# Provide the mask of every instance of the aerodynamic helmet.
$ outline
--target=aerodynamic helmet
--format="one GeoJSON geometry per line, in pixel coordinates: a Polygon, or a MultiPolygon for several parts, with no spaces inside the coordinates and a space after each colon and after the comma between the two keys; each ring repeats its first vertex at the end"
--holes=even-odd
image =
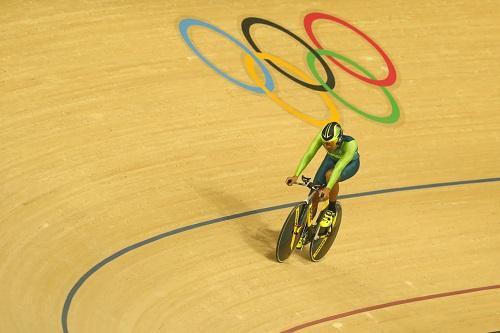
{"type": "Polygon", "coordinates": [[[321,135],[323,143],[327,142],[336,143],[337,145],[341,145],[342,143],[342,139],[343,133],[342,128],[340,124],[336,122],[329,122],[323,129],[321,133],[321,135]]]}

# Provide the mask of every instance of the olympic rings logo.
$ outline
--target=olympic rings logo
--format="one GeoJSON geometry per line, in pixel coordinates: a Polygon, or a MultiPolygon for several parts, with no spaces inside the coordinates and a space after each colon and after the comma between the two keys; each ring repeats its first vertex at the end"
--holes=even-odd
{"type": "Polygon", "coordinates": [[[223,30],[211,24],[192,18],[182,20],[179,25],[180,32],[184,40],[194,53],[207,65],[220,75],[235,84],[247,90],[260,94],[265,94],[285,110],[296,117],[310,124],[320,127],[331,121],[339,121],[340,117],[333,102],[332,97],[348,108],[365,118],[376,122],[388,124],[394,123],[399,119],[400,111],[397,103],[393,96],[386,87],[393,85],[397,77],[394,65],[382,48],[363,32],[351,24],[337,17],[323,13],[315,12],[307,14],[304,18],[304,25],[306,33],[316,48],[314,48],[301,38],[284,27],[265,19],[254,17],[247,17],[240,23],[245,38],[252,48],[253,52],[241,42],[223,30]],[[312,25],[316,20],[327,20],[344,26],[356,33],[371,45],[382,57],[388,69],[388,75],[382,79],[378,79],[369,71],[354,61],[336,52],[324,49],[313,32],[312,25]],[[240,47],[245,52],[244,65],[246,70],[255,85],[250,85],[232,77],[216,66],[200,53],[191,40],[188,34],[188,29],[193,26],[204,27],[221,35],[240,47]],[[322,56],[347,73],[371,85],[378,86],[389,100],[392,109],[390,114],[386,116],[374,115],[362,110],[343,98],[334,91],[335,83],[334,74],[322,56]],[[266,25],[287,34],[301,44],[309,51],[305,60],[312,75],[304,72],[292,64],[278,57],[261,51],[252,37],[250,31],[251,27],[257,24],[266,25]],[[262,59],[280,73],[302,86],[318,92],[329,110],[329,118],[321,120],[305,114],[284,101],[274,91],[274,81],[268,69],[262,59]],[[317,60],[326,72],[326,79],[322,78],[316,67],[317,60]],[[257,66],[263,74],[263,80],[258,76],[257,66]],[[357,70],[356,72],[342,63],[348,64],[357,70]]]}

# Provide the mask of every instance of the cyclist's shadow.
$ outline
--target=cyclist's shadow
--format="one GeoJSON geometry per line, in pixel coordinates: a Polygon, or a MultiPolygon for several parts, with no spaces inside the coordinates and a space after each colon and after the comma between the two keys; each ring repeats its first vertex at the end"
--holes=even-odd
{"type": "MultiPolygon", "coordinates": [[[[260,213],[239,218],[244,221],[233,221],[234,230],[238,231],[243,241],[251,248],[260,254],[271,260],[275,261],[275,246],[280,230],[271,229],[260,213]]],[[[244,201],[234,197],[231,194],[218,191],[211,188],[197,188],[196,191],[206,200],[212,204],[224,216],[250,211],[253,209],[247,206],[244,201]]]]}

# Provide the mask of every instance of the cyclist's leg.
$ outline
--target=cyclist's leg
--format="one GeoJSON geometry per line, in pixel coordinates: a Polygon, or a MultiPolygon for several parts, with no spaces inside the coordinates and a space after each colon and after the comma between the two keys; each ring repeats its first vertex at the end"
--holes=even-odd
{"type": "MultiPolygon", "coordinates": [[[[359,162],[359,158],[353,160],[346,165],[346,166],[340,175],[339,181],[337,182],[330,192],[330,203],[332,203],[334,208],[335,207],[335,203],[339,194],[340,188],[339,183],[344,181],[352,177],[358,172],[360,164],[359,162]]],[[[333,170],[331,170],[326,174],[326,178],[329,180],[333,170]]]]}
{"type": "MultiPolygon", "coordinates": [[[[359,158],[355,160],[353,160],[345,167],[340,176],[339,180],[334,186],[330,192],[330,197],[329,195],[330,202],[331,202],[335,203],[337,199],[339,191],[339,183],[344,181],[354,176],[358,171],[360,166],[360,163],[359,158]]],[[[333,169],[330,169],[326,174],[326,179],[329,180],[333,169]]]]}
{"type": "MultiPolygon", "coordinates": [[[[339,182],[341,181],[339,181],[336,183],[335,184],[330,192],[329,199],[329,201],[335,203],[337,199],[339,191],[339,182]]],[[[332,172],[333,172],[333,169],[330,169],[326,174],[326,179],[329,180],[332,172]]]]}
{"type": "MultiPolygon", "coordinates": [[[[313,184],[318,185],[323,185],[327,184],[327,179],[326,175],[328,171],[333,169],[335,162],[327,153],[323,161],[317,171],[313,181],[313,184]]],[[[317,192],[313,197],[312,206],[312,217],[313,219],[317,211],[317,207],[319,202],[319,196],[317,192]]]]}
{"type": "Polygon", "coordinates": [[[326,177],[326,173],[334,167],[335,163],[334,159],[327,154],[326,153],[325,157],[317,171],[314,178],[313,183],[316,185],[326,185],[327,181],[326,177]]]}
{"type": "Polygon", "coordinates": [[[312,201],[312,205],[311,218],[312,220],[315,216],[317,212],[317,208],[319,203],[319,196],[317,191],[313,196],[312,201]]]}
{"type": "Polygon", "coordinates": [[[342,172],[339,179],[339,182],[342,182],[354,176],[358,171],[360,167],[360,161],[358,157],[357,159],[353,160],[348,164],[347,165],[342,172]]]}
{"type": "MultiPolygon", "coordinates": [[[[321,225],[325,227],[331,225],[335,221],[336,215],[336,202],[338,197],[339,189],[339,183],[348,179],[352,177],[356,174],[359,169],[360,165],[359,158],[352,161],[346,166],[342,172],[338,182],[334,186],[330,192],[329,203],[322,220],[321,225]]],[[[333,170],[329,170],[326,175],[327,180],[329,180],[333,170]]]]}

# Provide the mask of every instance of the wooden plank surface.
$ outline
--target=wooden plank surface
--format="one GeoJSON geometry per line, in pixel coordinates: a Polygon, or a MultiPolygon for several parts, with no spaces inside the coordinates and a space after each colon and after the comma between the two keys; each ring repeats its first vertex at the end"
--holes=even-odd
{"type": "MultiPolygon", "coordinates": [[[[0,332],[280,332],[305,323],[361,308],[428,295],[492,286],[496,288],[369,311],[302,329],[306,332],[485,332],[500,330],[500,182],[500,97],[499,93],[500,1],[465,2],[461,0],[413,2],[404,1],[286,2],[257,0],[250,3],[227,1],[79,1],[1,2],[0,11],[0,332]],[[215,25],[249,48],[240,26],[244,17],[257,16],[279,24],[309,43],[302,19],[310,12],[323,12],[349,22],[372,38],[388,55],[396,67],[397,81],[387,88],[400,108],[401,118],[391,125],[368,120],[333,99],[346,133],[358,139],[362,166],[357,176],[341,185],[341,195],[428,184],[490,179],[479,183],[424,188],[343,199],[343,225],[331,253],[320,263],[310,263],[305,255],[295,253],[285,264],[277,264],[272,257],[277,236],[289,208],[271,208],[301,200],[307,194],[302,189],[283,185],[319,128],[291,115],[267,96],[246,90],[215,73],[187,45],[178,29],[182,19],[193,18],[215,25]],[[241,217],[232,214],[264,209],[241,217]]],[[[374,48],[347,27],[322,20],[312,26],[323,47],[350,58],[380,79],[388,74],[387,66],[374,48]]],[[[187,31],[195,46],[207,59],[234,78],[253,86],[244,66],[245,53],[235,43],[210,29],[194,26],[187,31]]],[[[359,80],[328,61],[336,80],[335,92],[367,113],[385,117],[392,107],[382,89],[359,80]]],[[[255,25],[250,30],[259,47],[309,73],[306,48],[284,33],[265,25],[255,25]]],[[[268,65],[278,96],[301,112],[322,121],[330,112],[318,92],[298,85],[268,65]]],[[[321,151],[304,173],[312,177],[322,158],[321,151]]]]}

